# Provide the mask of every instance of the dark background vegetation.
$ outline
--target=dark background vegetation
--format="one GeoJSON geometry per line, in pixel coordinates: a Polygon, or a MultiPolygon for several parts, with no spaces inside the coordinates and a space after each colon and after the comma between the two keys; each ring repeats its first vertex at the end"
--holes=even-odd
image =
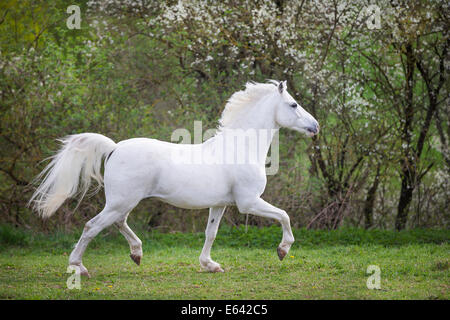
{"type": "MultiPolygon", "coordinates": [[[[215,128],[227,99],[248,81],[287,80],[289,91],[303,107],[314,115],[321,124],[321,132],[314,140],[283,129],[280,135],[280,169],[277,175],[269,177],[264,199],[287,211],[294,227],[335,229],[343,226],[388,229],[427,227],[448,228],[450,191],[449,114],[449,1],[207,1],[63,1],[5,0],[0,5],[0,223],[41,231],[76,229],[100,211],[104,203],[103,192],[84,200],[75,213],[76,200],[66,202],[50,220],[44,222],[25,206],[33,191],[32,180],[46,165],[42,161],[58,148],[57,138],[80,132],[98,132],[118,141],[134,137],[149,137],[169,141],[173,130],[183,127],[192,130],[194,120],[203,120],[203,130],[215,128]],[[81,9],[81,30],[69,30],[66,25],[68,5],[77,4],[81,9]],[[367,7],[373,3],[380,8],[381,28],[369,29],[367,7]]],[[[207,210],[183,210],[147,198],[133,212],[131,221],[146,228],[167,231],[200,231],[205,225],[207,210]]],[[[246,217],[229,207],[225,218],[226,224],[237,225],[246,223],[246,217]]],[[[271,221],[249,216],[248,223],[260,226],[271,224],[271,221]]]]}

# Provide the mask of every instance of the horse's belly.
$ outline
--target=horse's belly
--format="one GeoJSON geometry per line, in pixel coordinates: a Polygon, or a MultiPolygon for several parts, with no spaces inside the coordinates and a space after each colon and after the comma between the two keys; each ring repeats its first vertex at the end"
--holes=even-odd
{"type": "Polygon", "coordinates": [[[175,166],[161,170],[158,174],[158,179],[150,191],[148,196],[157,198],[163,201],[178,207],[191,209],[206,208],[216,206],[230,205],[234,203],[231,191],[231,183],[223,171],[218,168],[192,165],[182,166],[175,166]]]}
{"type": "Polygon", "coordinates": [[[192,199],[188,197],[185,198],[177,196],[173,197],[169,196],[162,197],[154,197],[164,202],[180,208],[187,209],[202,209],[220,206],[226,206],[235,204],[230,197],[228,200],[224,198],[220,199],[210,199],[210,201],[207,199],[202,200],[196,199],[192,199]]]}

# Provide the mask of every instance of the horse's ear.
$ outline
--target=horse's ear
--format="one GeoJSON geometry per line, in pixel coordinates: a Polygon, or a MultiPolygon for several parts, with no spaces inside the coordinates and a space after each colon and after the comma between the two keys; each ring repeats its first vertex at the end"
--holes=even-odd
{"type": "Polygon", "coordinates": [[[287,85],[287,81],[286,80],[284,81],[280,81],[278,87],[279,92],[280,94],[286,89],[287,85]]]}
{"type": "Polygon", "coordinates": [[[283,81],[280,81],[278,87],[279,92],[281,95],[282,91],[283,93],[284,87],[283,81]]]}

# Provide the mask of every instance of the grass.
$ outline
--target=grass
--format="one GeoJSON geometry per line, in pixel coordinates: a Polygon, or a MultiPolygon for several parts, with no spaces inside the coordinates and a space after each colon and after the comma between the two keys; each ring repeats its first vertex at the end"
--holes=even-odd
{"type": "Polygon", "coordinates": [[[225,273],[215,274],[203,272],[197,260],[203,244],[204,235],[200,233],[181,233],[137,232],[144,244],[144,256],[139,267],[130,260],[127,242],[116,232],[99,235],[89,246],[84,257],[84,263],[90,272],[92,279],[81,278],[81,290],[67,288],[66,282],[70,274],[66,273],[68,256],[80,233],[56,233],[51,235],[33,234],[7,226],[0,226],[0,299],[449,299],[450,280],[449,273],[449,246],[450,232],[446,230],[412,230],[400,232],[375,230],[343,229],[335,231],[295,229],[296,242],[283,262],[279,261],[275,250],[282,235],[280,227],[260,228],[249,227],[248,232],[243,228],[234,228],[223,225],[219,231],[211,256],[224,267],[225,273]],[[369,290],[365,284],[369,276],[366,272],[368,265],[378,265],[381,270],[381,290],[369,290]]]}

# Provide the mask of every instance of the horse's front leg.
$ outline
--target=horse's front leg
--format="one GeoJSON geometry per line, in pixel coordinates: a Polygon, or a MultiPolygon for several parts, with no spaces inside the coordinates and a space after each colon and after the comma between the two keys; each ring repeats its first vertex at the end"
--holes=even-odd
{"type": "Polygon", "coordinates": [[[224,206],[222,207],[214,207],[210,208],[208,222],[207,227],[205,231],[205,242],[199,259],[201,267],[208,271],[213,272],[224,272],[220,265],[211,259],[210,254],[211,248],[215,239],[220,222],[226,207],[224,206]]]}
{"type": "Polygon", "coordinates": [[[293,236],[290,224],[290,219],[285,211],[274,206],[268,203],[261,198],[257,198],[249,201],[248,199],[243,201],[237,202],[238,209],[242,213],[248,213],[263,217],[274,219],[280,222],[282,226],[283,234],[282,240],[280,244],[277,249],[277,251],[280,261],[285,257],[294,241],[294,236],[293,236]]]}

